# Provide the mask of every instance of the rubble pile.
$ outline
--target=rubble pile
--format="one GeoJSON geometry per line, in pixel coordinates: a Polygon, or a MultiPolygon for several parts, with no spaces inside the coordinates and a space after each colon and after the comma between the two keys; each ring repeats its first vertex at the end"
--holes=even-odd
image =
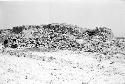
{"type": "Polygon", "coordinates": [[[123,37],[115,37],[111,29],[104,27],[97,27],[93,29],[82,28],[75,25],[67,24],[51,23],[53,24],[33,25],[28,25],[16,26],[11,29],[1,29],[0,32],[0,84],[35,84],[75,84],[73,83],[80,84],[117,84],[125,84],[125,70],[124,66],[125,60],[125,38],[123,37]]]}
{"type": "Polygon", "coordinates": [[[125,47],[124,49],[125,44],[124,39],[119,38],[114,36],[113,31],[112,33],[111,29],[104,27],[97,27],[94,29],[88,29],[79,27],[75,25],[68,24],[62,23],[63,24],[56,23],[51,23],[53,24],[34,25],[28,25],[16,26],[11,29],[4,29],[0,30],[0,40],[4,48],[21,49],[26,49],[42,51],[50,51],[67,50],[76,51],[95,52],[105,54],[111,54],[120,53],[124,54],[125,47]]]}

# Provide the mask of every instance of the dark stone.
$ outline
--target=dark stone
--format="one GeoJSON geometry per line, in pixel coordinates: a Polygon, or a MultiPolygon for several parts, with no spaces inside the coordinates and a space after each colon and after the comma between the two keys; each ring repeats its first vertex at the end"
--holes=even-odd
{"type": "Polygon", "coordinates": [[[86,31],[89,36],[95,36],[97,33],[98,32],[93,30],[89,30],[87,31],[86,31]]]}
{"type": "Polygon", "coordinates": [[[8,39],[4,40],[3,45],[5,46],[3,47],[8,47],[8,40],[6,40],[8,39]]]}
{"type": "Polygon", "coordinates": [[[13,44],[12,43],[11,48],[17,48],[19,46],[17,44],[13,44]]]}
{"type": "Polygon", "coordinates": [[[22,32],[24,28],[21,26],[20,27],[16,26],[18,27],[13,27],[12,32],[16,34],[18,34],[22,32]]]}
{"type": "Polygon", "coordinates": [[[8,40],[4,40],[4,43],[5,45],[8,44],[8,40]]]}
{"type": "Polygon", "coordinates": [[[16,39],[13,39],[13,42],[16,42],[16,39]]]}

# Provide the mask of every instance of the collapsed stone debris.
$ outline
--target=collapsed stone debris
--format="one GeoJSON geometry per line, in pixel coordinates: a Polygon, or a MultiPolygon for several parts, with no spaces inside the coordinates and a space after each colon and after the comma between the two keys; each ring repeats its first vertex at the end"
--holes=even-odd
{"type": "MultiPolygon", "coordinates": [[[[113,79],[113,83],[117,81],[118,82],[124,81],[125,77],[124,76],[125,50],[125,38],[123,37],[115,37],[111,29],[104,27],[97,27],[94,29],[88,29],[79,27],[75,25],[67,24],[51,23],[53,24],[35,25],[26,25],[13,27],[12,29],[1,29],[0,32],[0,43],[1,65],[1,71],[2,67],[7,73],[5,75],[1,74],[1,78],[6,79],[4,83],[7,82],[11,83],[10,78],[14,81],[18,80],[23,81],[20,79],[26,80],[30,79],[34,80],[35,84],[39,84],[36,81],[38,81],[43,84],[46,83],[55,84],[55,83],[59,84],[60,83],[64,84],[68,82],[68,84],[71,84],[75,82],[77,84],[91,84],[95,83],[95,84],[99,83],[108,82],[113,79]],[[13,75],[14,70],[15,72],[15,76],[13,76],[13,75]],[[7,74],[8,78],[3,76],[6,76],[7,74]],[[8,77],[8,73],[10,73],[9,75],[8,77]],[[11,77],[11,73],[12,75],[13,77],[11,77]],[[113,78],[116,77],[118,78],[113,78]]],[[[2,71],[0,72],[3,73],[2,71]]]]}
{"type": "Polygon", "coordinates": [[[5,48],[18,49],[25,49],[43,51],[50,51],[67,50],[76,51],[95,52],[105,54],[111,54],[120,53],[125,54],[123,51],[125,50],[124,45],[125,47],[125,42],[121,41],[122,39],[119,38],[114,36],[113,31],[112,33],[111,29],[104,27],[97,27],[94,29],[88,29],[79,27],[75,25],[68,24],[62,23],[63,24],[55,23],[51,23],[53,24],[35,25],[25,25],[13,27],[12,29],[4,29],[0,30],[0,41],[5,48]]]}

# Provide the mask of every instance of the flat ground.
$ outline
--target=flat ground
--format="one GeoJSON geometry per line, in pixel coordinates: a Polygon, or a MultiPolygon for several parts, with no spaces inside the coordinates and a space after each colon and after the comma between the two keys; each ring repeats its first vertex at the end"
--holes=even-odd
{"type": "Polygon", "coordinates": [[[98,53],[80,52],[63,51],[60,51],[56,52],[27,52],[27,54],[26,56],[20,55],[20,57],[13,55],[12,56],[4,53],[3,55],[1,52],[0,57],[0,84],[125,84],[125,62],[124,55],[119,54],[111,56],[99,54],[98,53]]]}

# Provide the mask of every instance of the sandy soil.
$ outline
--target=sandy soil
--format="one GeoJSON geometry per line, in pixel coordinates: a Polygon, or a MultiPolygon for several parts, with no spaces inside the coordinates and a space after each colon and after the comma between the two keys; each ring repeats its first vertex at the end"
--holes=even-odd
{"type": "Polygon", "coordinates": [[[6,53],[3,54],[2,52],[0,55],[0,84],[125,84],[125,62],[124,55],[119,54],[112,56],[104,55],[96,53],[80,52],[60,51],[58,52],[26,52],[28,53],[27,56],[23,56],[9,55],[6,53]]]}

